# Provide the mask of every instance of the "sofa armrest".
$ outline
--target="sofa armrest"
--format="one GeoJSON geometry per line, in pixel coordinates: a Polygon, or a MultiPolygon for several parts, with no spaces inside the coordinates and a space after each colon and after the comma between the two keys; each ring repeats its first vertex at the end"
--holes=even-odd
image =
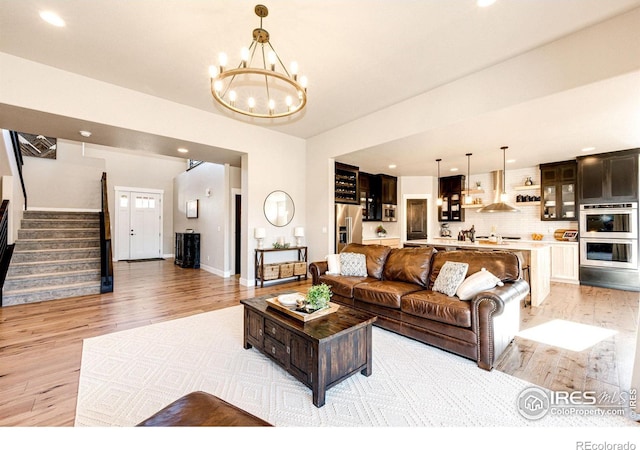
{"type": "MultiPolygon", "coordinates": [[[[521,300],[529,291],[529,284],[523,279],[517,279],[519,280],[505,282],[503,286],[496,286],[495,288],[478,293],[472,300],[472,304],[489,299],[494,303],[492,314],[494,316],[501,314],[507,303],[521,300]]],[[[477,311],[476,307],[472,305],[472,311],[477,311]]]]}
{"type": "Polygon", "coordinates": [[[478,340],[478,347],[477,362],[480,367],[487,370],[491,370],[496,360],[502,353],[513,339],[520,328],[520,301],[529,293],[529,285],[523,278],[512,282],[507,282],[502,286],[498,286],[490,290],[481,292],[472,299],[472,326],[478,340]]]}
{"type": "Polygon", "coordinates": [[[309,270],[312,276],[312,284],[315,285],[320,284],[319,277],[323,274],[328,270],[328,261],[316,261],[309,264],[309,270]]]}

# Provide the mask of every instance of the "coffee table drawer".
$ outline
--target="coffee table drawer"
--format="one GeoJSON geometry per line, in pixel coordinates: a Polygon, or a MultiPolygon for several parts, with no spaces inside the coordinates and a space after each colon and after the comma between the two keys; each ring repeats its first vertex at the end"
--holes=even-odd
{"type": "Polygon", "coordinates": [[[281,343],[281,344],[285,344],[285,329],[281,326],[273,321],[265,318],[265,335],[270,337],[281,343]]]}
{"type": "Polygon", "coordinates": [[[269,356],[273,358],[278,362],[285,367],[287,366],[287,353],[285,345],[275,340],[270,338],[269,336],[265,336],[264,341],[264,352],[269,356]]]}

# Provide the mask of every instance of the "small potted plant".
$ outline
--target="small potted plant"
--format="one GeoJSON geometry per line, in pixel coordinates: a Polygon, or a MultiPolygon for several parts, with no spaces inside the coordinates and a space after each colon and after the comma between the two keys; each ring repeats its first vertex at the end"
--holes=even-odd
{"type": "Polygon", "coordinates": [[[387,232],[385,228],[381,225],[379,225],[376,229],[376,230],[378,237],[385,237],[387,232]]]}
{"type": "Polygon", "coordinates": [[[306,308],[310,312],[325,308],[329,305],[330,298],[332,295],[330,288],[327,284],[321,282],[321,284],[312,286],[308,290],[306,298],[307,303],[306,308]]]}

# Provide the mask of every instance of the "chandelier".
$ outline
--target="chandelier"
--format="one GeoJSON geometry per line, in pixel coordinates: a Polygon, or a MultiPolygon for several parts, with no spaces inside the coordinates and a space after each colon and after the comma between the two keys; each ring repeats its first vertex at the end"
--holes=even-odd
{"type": "Polygon", "coordinates": [[[241,49],[239,65],[234,69],[227,69],[227,54],[220,53],[218,66],[209,66],[211,91],[215,100],[223,106],[237,113],[258,118],[277,118],[289,116],[298,113],[305,107],[307,100],[307,80],[305,76],[299,77],[297,62],[292,62],[288,70],[270,42],[269,32],[262,27],[262,19],[268,15],[268,8],[263,5],[255,5],[254,12],[260,19],[260,27],[253,30],[253,39],[249,47],[241,49]]]}

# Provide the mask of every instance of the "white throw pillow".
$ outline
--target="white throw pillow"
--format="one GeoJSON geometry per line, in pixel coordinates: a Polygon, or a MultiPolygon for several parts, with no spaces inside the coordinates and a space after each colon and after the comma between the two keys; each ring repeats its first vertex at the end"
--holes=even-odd
{"type": "Polygon", "coordinates": [[[483,267],[480,271],[475,273],[466,278],[458,288],[455,294],[462,300],[470,300],[475,297],[478,293],[485,290],[494,288],[496,286],[503,286],[504,283],[497,277],[483,267]]]}
{"type": "Polygon", "coordinates": [[[366,258],[365,254],[345,252],[340,254],[340,274],[344,276],[352,276],[367,277],[366,258]]]}
{"type": "Polygon", "coordinates": [[[333,254],[331,255],[327,255],[326,259],[328,263],[328,269],[326,273],[328,274],[335,275],[340,275],[341,271],[340,266],[340,255],[338,254],[333,254]]]}
{"type": "Polygon", "coordinates": [[[446,261],[441,268],[435,281],[433,287],[433,291],[443,293],[452,298],[456,293],[456,291],[465,278],[469,265],[466,263],[446,261]]]}

